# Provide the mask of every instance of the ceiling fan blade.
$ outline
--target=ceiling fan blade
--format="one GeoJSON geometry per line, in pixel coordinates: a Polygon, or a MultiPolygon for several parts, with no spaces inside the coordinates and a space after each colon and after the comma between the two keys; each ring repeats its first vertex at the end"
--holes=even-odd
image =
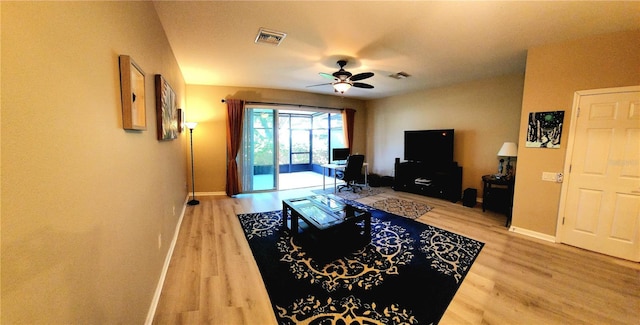
{"type": "Polygon", "coordinates": [[[318,84],[306,86],[307,88],[311,87],[322,86],[326,85],[330,85],[333,83],[321,83],[323,84],[318,84]]]}
{"type": "Polygon", "coordinates": [[[373,89],[375,87],[369,84],[358,82],[354,82],[352,86],[354,87],[361,88],[373,89]]]}
{"type": "Polygon", "coordinates": [[[332,74],[320,72],[319,75],[325,78],[330,79],[334,79],[334,76],[332,74]]]}
{"type": "Polygon", "coordinates": [[[364,72],[366,73],[361,73],[354,75],[349,79],[352,81],[356,81],[366,79],[371,77],[374,76],[374,73],[370,72],[364,72]]]}

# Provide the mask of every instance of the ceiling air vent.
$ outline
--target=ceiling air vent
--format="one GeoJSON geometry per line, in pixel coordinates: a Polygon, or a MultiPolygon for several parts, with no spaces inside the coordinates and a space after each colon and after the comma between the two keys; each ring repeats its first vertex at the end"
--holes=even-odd
{"type": "Polygon", "coordinates": [[[396,79],[404,79],[409,77],[410,75],[407,73],[402,71],[397,73],[389,75],[389,77],[396,79]]]}
{"type": "Polygon", "coordinates": [[[255,40],[255,43],[261,43],[273,45],[278,46],[286,36],[287,34],[286,33],[269,30],[264,28],[260,28],[260,29],[257,36],[255,40]]]}

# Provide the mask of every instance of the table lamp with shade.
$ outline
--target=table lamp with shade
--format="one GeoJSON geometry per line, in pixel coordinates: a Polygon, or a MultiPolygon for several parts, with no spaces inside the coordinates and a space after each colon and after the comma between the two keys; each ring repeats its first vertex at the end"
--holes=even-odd
{"type": "Polygon", "coordinates": [[[511,157],[517,157],[517,144],[513,142],[504,142],[497,155],[500,157],[507,157],[506,173],[502,174],[502,158],[500,165],[500,174],[508,178],[513,176],[513,168],[511,165],[511,157]]]}

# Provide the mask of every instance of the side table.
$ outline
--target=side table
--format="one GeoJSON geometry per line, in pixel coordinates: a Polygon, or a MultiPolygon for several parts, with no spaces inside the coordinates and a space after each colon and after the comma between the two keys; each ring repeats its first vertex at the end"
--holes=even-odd
{"type": "Polygon", "coordinates": [[[503,176],[501,177],[496,177],[496,175],[482,175],[483,187],[483,201],[482,205],[483,213],[487,209],[506,214],[507,218],[505,226],[508,227],[511,225],[512,210],[515,178],[503,176]]]}

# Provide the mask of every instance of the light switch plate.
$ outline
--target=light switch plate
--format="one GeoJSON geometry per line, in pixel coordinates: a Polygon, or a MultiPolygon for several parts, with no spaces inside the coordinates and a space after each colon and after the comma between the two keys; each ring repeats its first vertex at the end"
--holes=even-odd
{"type": "Polygon", "coordinates": [[[542,175],[542,180],[545,181],[556,182],[557,173],[551,172],[543,172],[542,175]]]}
{"type": "Polygon", "coordinates": [[[545,181],[561,183],[563,182],[563,173],[549,172],[543,172],[542,175],[542,180],[545,181]]]}

